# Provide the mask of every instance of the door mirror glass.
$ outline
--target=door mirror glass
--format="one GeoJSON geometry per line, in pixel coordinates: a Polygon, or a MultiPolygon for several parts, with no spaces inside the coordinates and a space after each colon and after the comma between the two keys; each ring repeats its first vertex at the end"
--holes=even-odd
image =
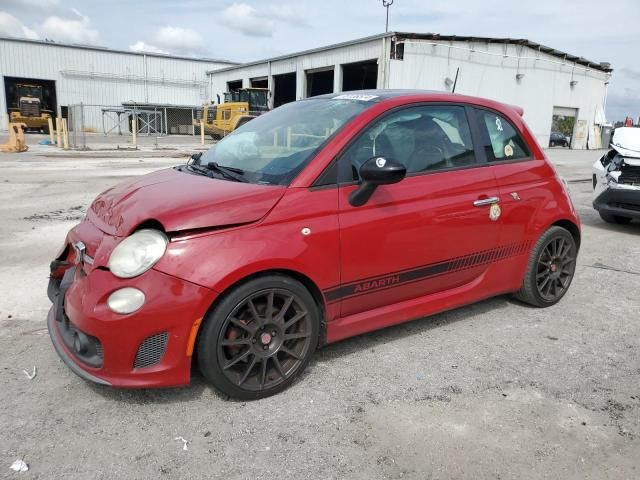
{"type": "Polygon", "coordinates": [[[406,167],[399,163],[381,156],[371,158],[362,164],[359,170],[359,174],[362,181],[360,187],[352,192],[349,197],[349,201],[352,206],[360,206],[365,204],[379,185],[391,184],[400,182],[406,175],[406,167]]]}

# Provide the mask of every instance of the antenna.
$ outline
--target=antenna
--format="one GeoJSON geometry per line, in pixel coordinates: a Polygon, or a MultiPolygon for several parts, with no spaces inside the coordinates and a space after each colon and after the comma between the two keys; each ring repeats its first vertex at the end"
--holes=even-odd
{"type": "Polygon", "coordinates": [[[455,93],[456,88],[458,79],[458,76],[460,68],[458,67],[456,71],[455,79],[453,84],[452,93],[455,93]]]}
{"type": "Polygon", "coordinates": [[[389,16],[389,8],[394,2],[394,0],[382,0],[383,7],[386,8],[386,19],[385,32],[388,32],[389,16]]]}

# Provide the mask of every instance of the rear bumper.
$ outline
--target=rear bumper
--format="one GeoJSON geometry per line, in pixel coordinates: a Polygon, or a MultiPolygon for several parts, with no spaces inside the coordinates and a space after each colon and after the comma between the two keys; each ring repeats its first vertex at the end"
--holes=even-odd
{"type": "Polygon", "coordinates": [[[593,200],[593,208],[602,213],[618,216],[622,216],[636,219],[640,219],[640,189],[608,188],[599,195],[593,200]]]}
{"type": "Polygon", "coordinates": [[[100,384],[126,388],[142,388],[175,386],[189,383],[191,374],[191,357],[188,353],[188,345],[193,323],[202,317],[215,298],[213,291],[151,269],[137,278],[125,280],[117,279],[110,272],[96,268],[86,275],[80,267],[69,267],[62,280],[54,278],[50,280],[48,294],[54,304],[49,312],[47,322],[50,336],[55,350],[66,365],[81,378],[100,384]],[[132,286],[145,292],[146,301],[141,309],[129,315],[116,314],[107,307],[106,298],[115,290],[124,286],[132,286]],[[158,360],[150,365],[137,365],[144,342],[150,337],[163,336],[164,344],[160,351],[156,351],[158,360]],[[86,342],[85,348],[80,348],[73,342],[78,336],[86,342]]]}

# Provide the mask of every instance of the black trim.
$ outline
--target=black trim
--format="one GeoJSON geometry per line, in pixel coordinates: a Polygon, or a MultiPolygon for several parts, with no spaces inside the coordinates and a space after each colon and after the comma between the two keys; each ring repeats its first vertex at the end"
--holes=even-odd
{"type": "Polygon", "coordinates": [[[619,189],[607,188],[591,203],[596,211],[614,216],[619,216],[640,219],[640,190],[619,189]]]}
{"type": "Polygon", "coordinates": [[[49,311],[47,319],[47,325],[50,337],[55,350],[64,363],[68,366],[70,370],[81,378],[98,384],[110,386],[110,383],[87,372],[78,366],[66,353],[58,337],[57,327],[55,318],[54,307],[52,307],[49,311]]]}
{"type": "Polygon", "coordinates": [[[310,190],[315,190],[330,187],[334,187],[337,185],[338,175],[338,166],[335,157],[316,179],[311,186],[310,190]]]}
{"type": "Polygon", "coordinates": [[[412,283],[423,280],[488,264],[511,257],[520,255],[529,250],[531,245],[531,241],[523,241],[517,243],[480,251],[475,253],[447,260],[410,269],[366,278],[330,289],[323,292],[328,303],[330,303],[350,297],[355,297],[382,290],[412,283]]]}

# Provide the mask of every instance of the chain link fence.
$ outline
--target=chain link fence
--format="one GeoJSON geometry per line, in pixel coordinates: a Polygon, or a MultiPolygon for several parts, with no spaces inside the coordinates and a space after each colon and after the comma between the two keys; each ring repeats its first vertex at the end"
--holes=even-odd
{"type": "Polygon", "coordinates": [[[103,105],[77,104],[68,106],[68,134],[71,148],[84,150],[138,148],[177,148],[182,147],[191,148],[209,145],[230,133],[234,128],[265,112],[239,109],[227,109],[220,105],[190,106],[163,106],[132,104],[124,103],[120,105],[103,105]]]}

